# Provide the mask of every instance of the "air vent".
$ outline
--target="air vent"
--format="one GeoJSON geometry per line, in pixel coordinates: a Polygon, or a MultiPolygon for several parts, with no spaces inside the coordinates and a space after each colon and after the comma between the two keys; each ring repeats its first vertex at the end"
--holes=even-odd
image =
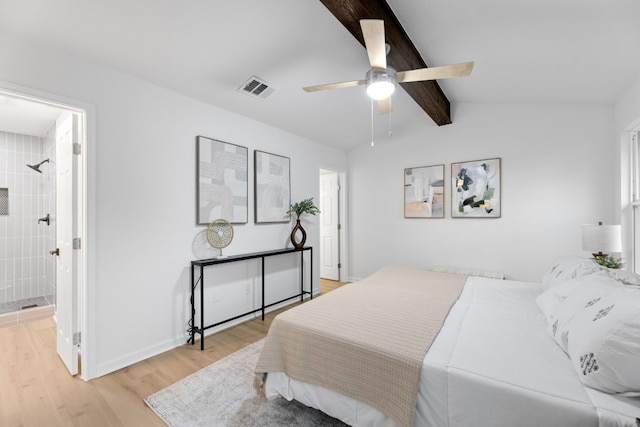
{"type": "Polygon", "coordinates": [[[264,81],[254,76],[245,83],[238,89],[239,91],[256,98],[264,100],[276,90],[274,88],[264,81]]]}

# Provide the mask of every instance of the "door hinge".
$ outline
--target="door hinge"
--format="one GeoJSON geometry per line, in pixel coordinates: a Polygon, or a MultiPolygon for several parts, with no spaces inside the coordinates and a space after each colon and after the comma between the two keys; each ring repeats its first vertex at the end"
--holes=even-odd
{"type": "Polygon", "coordinates": [[[81,153],[81,145],[78,143],[74,143],[73,146],[73,154],[76,155],[80,155],[81,153]]]}
{"type": "Polygon", "coordinates": [[[340,230],[341,230],[341,224],[337,224],[337,229],[340,230]]]}
{"type": "Polygon", "coordinates": [[[341,269],[342,268],[341,263],[338,263],[338,269],[341,269]]]}
{"type": "Polygon", "coordinates": [[[80,345],[81,343],[81,332],[77,332],[73,334],[73,339],[72,337],[73,343],[73,345],[80,345]]]}
{"type": "Polygon", "coordinates": [[[74,250],[78,250],[81,249],[81,238],[74,238],[73,241],[73,248],[74,250]]]}

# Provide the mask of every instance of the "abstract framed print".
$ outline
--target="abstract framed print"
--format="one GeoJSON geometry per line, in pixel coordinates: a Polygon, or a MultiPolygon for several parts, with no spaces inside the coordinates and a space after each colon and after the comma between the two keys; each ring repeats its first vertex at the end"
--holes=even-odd
{"type": "Polygon", "coordinates": [[[452,190],[452,209],[451,214],[452,218],[499,218],[501,214],[501,158],[496,158],[489,159],[452,163],[451,168],[452,190]]]}
{"type": "Polygon", "coordinates": [[[404,218],[444,218],[444,165],[435,165],[410,168],[404,169],[404,218]]]}
{"type": "Polygon", "coordinates": [[[254,175],[255,183],[254,187],[255,201],[255,223],[269,223],[290,222],[290,216],[287,212],[290,206],[290,158],[256,150],[254,152],[254,167],[255,171],[254,175]]]}
{"type": "Polygon", "coordinates": [[[248,148],[201,136],[197,136],[196,160],[197,166],[197,188],[196,207],[197,217],[196,221],[198,225],[207,225],[216,219],[222,218],[233,224],[242,224],[248,222],[248,148]]]}

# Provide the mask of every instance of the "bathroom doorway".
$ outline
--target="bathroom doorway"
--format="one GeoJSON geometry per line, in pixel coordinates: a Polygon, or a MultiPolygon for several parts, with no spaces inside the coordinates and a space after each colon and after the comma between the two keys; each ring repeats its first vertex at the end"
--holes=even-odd
{"type": "Polygon", "coordinates": [[[55,119],[63,110],[0,93],[0,189],[2,196],[0,215],[0,269],[0,310],[4,326],[53,315],[56,295],[55,270],[55,260],[47,255],[47,248],[55,245],[55,227],[52,223],[52,216],[55,212],[55,173],[51,159],[55,159],[55,119]]]}
{"type": "Polygon", "coordinates": [[[52,101],[0,88],[0,327],[53,316],[57,324],[58,353],[72,375],[78,374],[79,337],[81,313],[78,294],[84,290],[84,268],[86,256],[80,250],[84,234],[84,167],[79,155],[84,142],[86,117],[84,111],[52,101]]]}

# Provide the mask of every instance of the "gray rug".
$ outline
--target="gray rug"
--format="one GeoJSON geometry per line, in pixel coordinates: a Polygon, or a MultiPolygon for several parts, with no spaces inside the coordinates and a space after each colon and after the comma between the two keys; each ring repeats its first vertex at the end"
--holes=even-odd
{"type": "Polygon", "coordinates": [[[253,372],[264,341],[262,340],[252,344],[152,395],[145,399],[146,404],[170,427],[192,427],[197,426],[218,427],[252,427],[308,426],[310,427],[345,426],[345,424],[321,412],[294,401],[289,402],[284,399],[268,400],[257,396],[253,387],[253,372]]]}

